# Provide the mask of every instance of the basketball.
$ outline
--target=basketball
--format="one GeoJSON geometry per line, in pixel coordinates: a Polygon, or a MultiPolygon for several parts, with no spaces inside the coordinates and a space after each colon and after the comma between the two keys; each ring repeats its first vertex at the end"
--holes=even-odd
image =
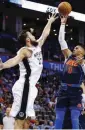
{"type": "Polygon", "coordinates": [[[66,2],[61,2],[58,6],[58,12],[62,15],[67,16],[65,15],[70,15],[68,14],[72,11],[72,7],[70,3],[66,2]]]}

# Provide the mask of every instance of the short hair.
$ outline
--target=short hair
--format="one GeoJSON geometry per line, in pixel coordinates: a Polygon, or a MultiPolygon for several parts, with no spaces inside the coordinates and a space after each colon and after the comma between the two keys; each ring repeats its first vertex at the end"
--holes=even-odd
{"type": "Polygon", "coordinates": [[[34,36],[36,34],[35,31],[33,32],[32,33],[30,28],[26,30],[24,30],[19,34],[18,38],[18,42],[19,42],[21,46],[25,46],[26,44],[27,32],[29,32],[33,34],[34,36]]]}
{"type": "Polygon", "coordinates": [[[85,58],[85,46],[83,44],[79,44],[79,45],[84,51],[84,60],[85,58]]]}
{"type": "Polygon", "coordinates": [[[28,30],[24,30],[19,34],[18,39],[18,40],[21,45],[21,46],[25,46],[26,44],[27,31],[28,30]]]}
{"type": "Polygon", "coordinates": [[[84,49],[85,51],[85,45],[81,44],[77,44],[84,49]]]}

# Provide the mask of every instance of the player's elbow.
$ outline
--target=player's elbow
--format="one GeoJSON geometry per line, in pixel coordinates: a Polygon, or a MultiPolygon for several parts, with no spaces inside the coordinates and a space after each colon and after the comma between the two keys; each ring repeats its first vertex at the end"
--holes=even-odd
{"type": "Polygon", "coordinates": [[[17,65],[20,61],[18,58],[14,58],[10,60],[9,68],[17,65]]]}

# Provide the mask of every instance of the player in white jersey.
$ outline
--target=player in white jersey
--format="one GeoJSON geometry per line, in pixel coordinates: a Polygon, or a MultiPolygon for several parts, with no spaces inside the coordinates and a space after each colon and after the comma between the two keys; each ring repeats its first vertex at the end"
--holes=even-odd
{"type": "Polygon", "coordinates": [[[28,117],[35,118],[35,112],[33,107],[35,99],[37,95],[38,91],[35,85],[39,79],[43,68],[43,60],[42,55],[41,48],[50,32],[51,27],[52,23],[57,19],[56,14],[52,14],[52,15],[53,16],[49,17],[47,25],[45,27],[41,36],[37,41],[35,38],[36,37],[32,35],[31,32],[27,31],[23,31],[19,36],[19,39],[20,43],[25,47],[23,47],[18,51],[17,56],[13,57],[15,58],[10,59],[4,63],[0,62],[0,67],[1,71],[3,69],[12,67],[18,64],[19,64],[20,74],[19,80],[15,83],[12,89],[14,100],[10,114],[10,116],[15,117],[17,118],[15,125],[16,123],[15,128],[18,129],[23,129],[24,120],[25,118],[28,119],[28,117]]]}

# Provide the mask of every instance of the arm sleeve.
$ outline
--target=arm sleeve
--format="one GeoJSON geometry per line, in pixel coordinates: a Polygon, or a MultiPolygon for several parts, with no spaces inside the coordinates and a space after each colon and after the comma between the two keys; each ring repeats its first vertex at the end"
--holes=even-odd
{"type": "Polygon", "coordinates": [[[59,37],[58,38],[61,48],[61,50],[68,49],[68,46],[65,40],[65,24],[61,24],[59,32],[59,37]]]}

